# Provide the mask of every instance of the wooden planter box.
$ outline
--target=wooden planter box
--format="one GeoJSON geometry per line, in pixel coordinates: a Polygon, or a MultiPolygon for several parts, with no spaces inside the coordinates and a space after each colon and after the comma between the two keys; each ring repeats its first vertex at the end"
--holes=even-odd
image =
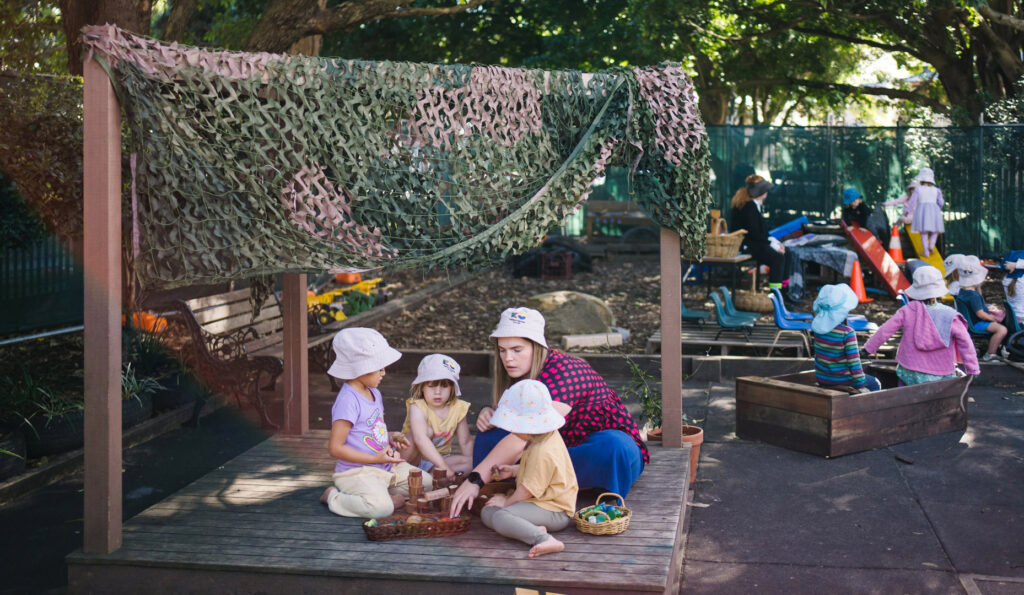
{"type": "Polygon", "coordinates": [[[827,457],[835,457],[904,442],[927,436],[965,429],[967,424],[966,391],[969,381],[968,376],[917,385],[898,387],[894,368],[867,364],[865,370],[880,380],[883,391],[852,395],[840,390],[817,387],[813,371],[773,377],[737,377],[736,398],[736,434],[742,439],[753,439],[795,450],[827,457]]]}

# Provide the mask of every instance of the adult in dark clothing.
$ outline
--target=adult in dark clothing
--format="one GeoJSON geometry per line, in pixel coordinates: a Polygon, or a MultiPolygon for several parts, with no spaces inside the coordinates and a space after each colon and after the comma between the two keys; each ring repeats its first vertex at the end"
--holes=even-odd
{"type": "Polygon", "coordinates": [[[762,209],[762,203],[774,185],[760,176],[755,174],[746,177],[746,184],[737,191],[731,202],[731,226],[733,230],[743,229],[747,231],[744,237],[744,251],[752,256],[758,263],[769,267],[769,287],[780,288],[784,278],[785,248],[779,241],[771,237],[762,209]]]}

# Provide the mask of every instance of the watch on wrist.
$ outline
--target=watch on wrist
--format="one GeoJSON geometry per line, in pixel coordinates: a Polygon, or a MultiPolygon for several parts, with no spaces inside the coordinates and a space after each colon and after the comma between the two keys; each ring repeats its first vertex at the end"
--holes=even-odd
{"type": "Polygon", "coordinates": [[[474,471],[468,475],[466,480],[470,483],[472,483],[482,488],[486,484],[478,472],[474,471]]]}

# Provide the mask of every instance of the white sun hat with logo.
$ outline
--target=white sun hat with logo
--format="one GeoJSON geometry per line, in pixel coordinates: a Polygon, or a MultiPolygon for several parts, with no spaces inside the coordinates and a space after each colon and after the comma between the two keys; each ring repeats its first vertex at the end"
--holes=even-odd
{"type": "Polygon", "coordinates": [[[444,354],[436,353],[425,356],[418,365],[417,375],[411,384],[414,386],[428,382],[442,380],[450,380],[454,385],[456,396],[461,396],[461,391],[459,385],[459,376],[462,369],[457,362],[452,358],[444,354]]]}
{"type": "Polygon", "coordinates": [[[528,339],[546,348],[548,347],[544,336],[545,322],[543,315],[538,310],[522,307],[508,308],[502,312],[498,325],[490,335],[491,339],[511,337],[528,339]]]}
{"type": "Polygon", "coordinates": [[[565,418],[554,409],[549,391],[546,385],[536,380],[522,380],[508,388],[503,394],[491,419],[491,424],[512,433],[531,434],[544,434],[556,430],[565,424],[565,418]]]}
{"type": "Polygon", "coordinates": [[[400,359],[403,354],[388,345],[387,341],[378,331],[368,328],[355,327],[343,329],[336,334],[332,342],[335,359],[328,371],[329,375],[344,380],[352,380],[365,374],[383,369],[400,359]]]}

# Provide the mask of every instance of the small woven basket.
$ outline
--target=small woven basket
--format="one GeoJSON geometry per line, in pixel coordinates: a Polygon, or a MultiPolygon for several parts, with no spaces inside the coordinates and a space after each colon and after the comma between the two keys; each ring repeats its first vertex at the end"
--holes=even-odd
{"type": "Polygon", "coordinates": [[[422,521],[415,523],[407,522],[411,515],[400,514],[376,519],[375,527],[367,525],[373,520],[366,521],[361,525],[368,539],[374,541],[381,541],[416,538],[439,537],[464,533],[468,530],[472,516],[463,514],[456,518],[449,518],[444,515],[421,515],[422,521]]]}
{"type": "Polygon", "coordinates": [[[627,508],[623,497],[615,493],[605,492],[598,496],[595,501],[595,506],[599,505],[605,496],[613,496],[619,499],[621,505],[615,506],[622,514],[619,518],[603,522],[591,522],[586,519],[587,513],[608,516],[601,512],[592,512],[593,507],[585,507],[576,512],[574,519],[576,527],[580,532],[596,535],[610,535],[624,532],[628,527],[631,516],[631,510],[627,508]]]}
{"type": "Polygon", "coordinates": [[[734,304],[738,310],[762,313],[769,313],[773,312],[773,307],[770,298],[765,294],[744,290],[737,290],[734,295],[734,304]]]}
{"type": "Polygon", "coordinates": [[[723,234],[707,234],[707,247],[706,256],[720,258],[728,258],[737,256],[747,230],[738,230],[731,233],[723,234]]]}

